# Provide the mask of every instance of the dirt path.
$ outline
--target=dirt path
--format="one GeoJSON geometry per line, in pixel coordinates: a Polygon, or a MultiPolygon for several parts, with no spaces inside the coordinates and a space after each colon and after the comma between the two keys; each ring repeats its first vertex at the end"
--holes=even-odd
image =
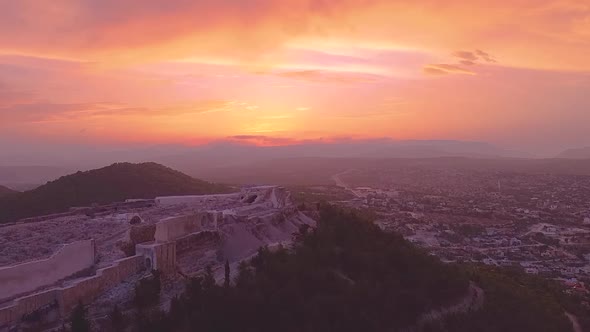
{"type": "Polygon", "coordinates": [[[482,307],[485,300],[485,292],[474,283],[472,281],[469,286],[468,293],[456,304],[446,307],[432,310],[421,315],[415,325],[402,330],[404,332],[409,332],[422,331],[426,324],[444,319],[447,316],[455,314],[466,313],[480,309],[482,307]]]}
{"type": "Polygon", "coordinates": [[[576,316],[567,312],[565,312],[566,315],[571,322],[572,323],[574,332],[583,332],[582,328],[576,316]]]}

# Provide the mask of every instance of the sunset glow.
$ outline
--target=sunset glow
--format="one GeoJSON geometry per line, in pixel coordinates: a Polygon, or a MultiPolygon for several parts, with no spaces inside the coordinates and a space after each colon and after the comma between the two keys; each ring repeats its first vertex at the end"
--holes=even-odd
{"type": "Polygon", "coordinates": [[[559,148],[590,143],[590,2],[575,0],[462,1],[314,0],[119,1],[119,0],[0,1],[0,141],[14,136],[46,142],[135,143],[166,143],[197,145],[221,139],[263,145],[282,145],[308,141],[366,138],[479,140],[522,148],[559,148]]]}

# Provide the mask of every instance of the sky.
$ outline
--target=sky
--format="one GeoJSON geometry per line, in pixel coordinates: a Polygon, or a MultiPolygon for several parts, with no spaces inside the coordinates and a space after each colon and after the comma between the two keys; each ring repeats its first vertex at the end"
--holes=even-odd
{"type": "Polygon", "coordinates": [[[107,146],[167,144],[198,145],[221,141],[263,145],[277,145],[379,138],[427,140],[432,139],[480,141],[544,154],[555,153],[565,148],[590,146],[590,2],[578,0],[313,0],[124,0],[0,0],[0,150],[23,149],[33,146],[67,146],[73,144],[107,146]]]}

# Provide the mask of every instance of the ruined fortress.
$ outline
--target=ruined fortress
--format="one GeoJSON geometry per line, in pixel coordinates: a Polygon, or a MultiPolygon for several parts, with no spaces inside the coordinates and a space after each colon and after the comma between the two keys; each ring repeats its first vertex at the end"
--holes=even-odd
{"type": "Polygon", "coordinates": [[[102,297],[116,302],[117,296],[129,296],[122,285],[131,284],[154,269],[173,279],[179,276],[185,277],[200,273],[207,265],[220,266],[227,260],[234,266],[254,255],[260,246],[289,243],[302,224],[312,225],[314,221],[298,211],[291,201],[290,195],[284,188],[275,186],[246,187],[234,194],[160,197],[153,200],[129,200],[127,205],[95,215],[86,213],[45,218],[33,223],[16,224],[0,228],[0,238],[4,242],[0,254],[7,258],[0,262],[0,331],[10,331],[31,322],[50,324],[64,318],[80,302],[88,304],[102,297]],[[37,229],[39,240],[52,242],[49,249],[26,236],[37,229]],[[132,249],[126,251],[120,249],[125,246],[132,249]]]}

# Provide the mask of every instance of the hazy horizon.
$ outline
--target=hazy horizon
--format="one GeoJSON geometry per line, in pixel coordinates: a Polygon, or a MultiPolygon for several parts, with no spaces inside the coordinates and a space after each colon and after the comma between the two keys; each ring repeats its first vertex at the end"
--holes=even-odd
{"type": "Polygon", "coordinates": [[[446,140],[395,140],[387,138],[373,139],[350,139],[310,140],[299,142],[288,142],[278,145],[259,145],[251,142],[247,136],[242,138],[218,140],[198,145],[164,144],[107,144],[101,145],[79,144],[32,144],[15,150],[13,145],[0,145],[0,166],[44,166],[93,168],[117,162],[143,162],[150,161],[163,162],[171,158],[212,158],[212,165],[218,165],[218,158],[231,163],[243,162],[247,163],[257,159],[264,160],[307,157],[364,158],[426,158],[449,157],[490,158],[517,158],[534,159],[557,158],[564,150],[557,150],[553,153],[538,153],[494,145],[485,142],[446,140]]]}

